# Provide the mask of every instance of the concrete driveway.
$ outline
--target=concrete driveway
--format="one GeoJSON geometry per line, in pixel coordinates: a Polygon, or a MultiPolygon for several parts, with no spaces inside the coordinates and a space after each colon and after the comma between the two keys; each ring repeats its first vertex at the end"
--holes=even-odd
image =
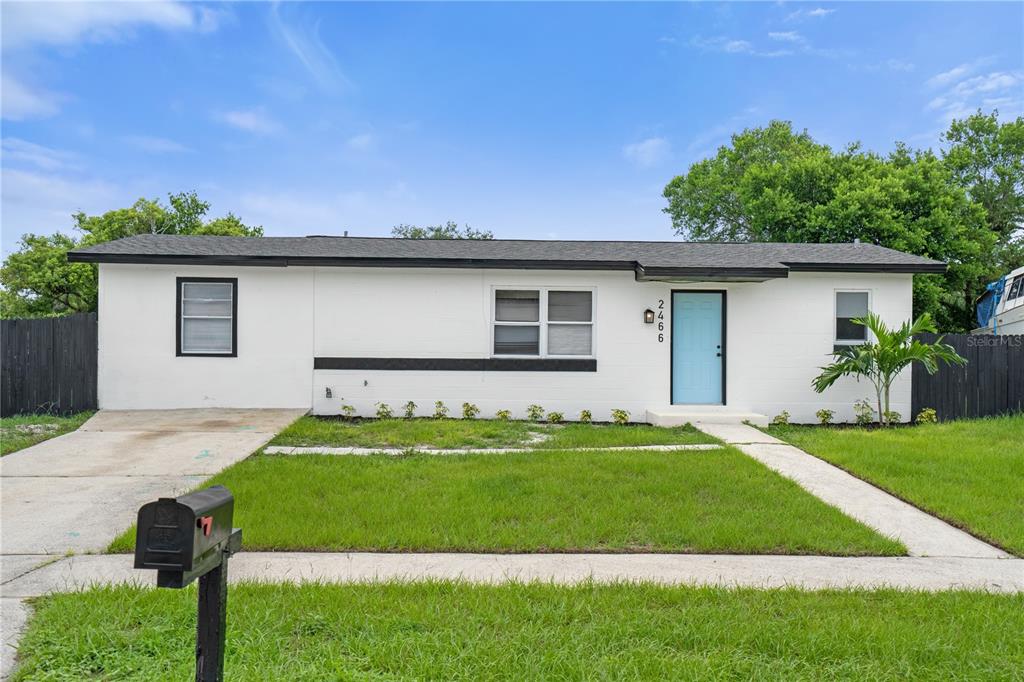
{"type": "Polygon", "coordinates": [[[12,581],[42,565],[54,561],[69,552],[95,552],[104,550],[114,538],[134,523],[139,506],[158,497],[179,495],[261,447],[286,426],[303,414],[305,410],[200,409],[196,410],[100,411],[76,431],[0,458],[0,678],[5,679],[13,667],[17,640],[29,612],[24,600],[11,596],[12,581]]]}
{"type": "Polygon", "coordinates": [[[30,567],[48,559],[44,555],[101,551],[134,521],[139,505],[158,497],[180,494],[261,447],[283,428],[303,414],[305,410],[200,409],[196,410],[100,411],[78,430],[9,455],[0,460],[0,550],[4,583],[16,575],[22,566],[30,567]]]}

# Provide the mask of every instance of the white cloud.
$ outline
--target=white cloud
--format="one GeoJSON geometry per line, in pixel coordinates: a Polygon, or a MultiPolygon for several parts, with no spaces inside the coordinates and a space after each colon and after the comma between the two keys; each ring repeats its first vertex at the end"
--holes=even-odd
{"type": "Polygon", "coordinates": [[[131,199],[118,188],[106,182],[92,178],[78,179],[47,171],[40,173],[26,170],[9,168],[5,165],[2,171],[2,194],[0,198],[0,221],[3,225],[3,249],[5,253],[15,248],[17,237],[26,232],[49,234],[58,231],[69,231],[73,226],[72,214],[80,210],[89,213],[97,213],[130,203],[131,199]]]}
{"type": "Polygon", "coordinates": [[[976,75],[969,75],[976,71],[978,62],[964,64],[932,77],[925,84],[932,89],[941,84],[944,90],[930,99],[925,106],[925,110],[939,113],[940,122],[946,123],[955,118],[963,118],[972,114],[979,108],[986,112],[996,108],[1006,118],[1018,115],[1024,110],[1024,71],[993,71],[976,75]]]}
{"type": "Polygon", "coordinates": [[[5,137],[2,141],[2,165],[9,168],[12,164],[33,166],[42,170],[51,171],[76,166],[76,156],[72,153],[43,146],[19,138],[5,137]]]}
{"type": "Polygon", "coordinates": [[[196,11],[196,29],[202,33],[211,33],[219,29],[226,19],[232,16],[227,10],[200,6],[196,11]]]}
{"type": "Polygon", "coordinates": [[[828,9],[819,7],[814,9],[808,10],[801,9],[791,13],[784,19],[787,21],[799,21],[807,19],[812,19],[823,18],[837,11],[834,9],[828,9]]]}
{"type": "Polygon", "coordinates": [[[697,36],[690,40],[691,45],[705,51],[720,52],[730,54],[740,54],[758,57],[772,58],[786,56],[793,54],[791,50],[784,49],[778,50],[760,50],[747,40],[735,39],[723,36],[708,38],[697,36]]]}
{"type": "MultiPolygon", "coordinates": [[[[38,46],[73,46],[83,42],[104,42],[133,38],[138,28],[149,27],[164,30],[197,30],[205,33],[215,30],[226,12],[188,3],[155,0],[144,2],[4,2],[0,42],[7,66],[11,65],[19,54],[38,46]]],[[[3,119],[22,120],[52,116],[58,113],[61,101],[68,97],[17,78],[5,69],[2,83],[3,119]]],[[[25,69],[20,67],[17,72],[24,75],[25,69]]]]}
{"type": "Polygon", "coordinates": [[[639,142],[625,145],[622,150],[623,155],[628,161],[641,168],[649,168],[667,159],[671,152],[671,145],[665,138],[657,137],[652,137],[639,142]]]}
{"type": "Polygon", "coordinates": [[[16,121],[53,116],[59,111],[59,104],[66,96],[28,85],[5,70],[0,77],[0,109],[2,109],[2,118],[16,121]]]}
{"type": "Polygon", "coordinates": [[[970,97],[976,94],[1007,90],[1011,90],[1020,85],[1024,79],[1021,72],[1012,73],[1008,72],[992,72],[988,74],[976,76],[959,82],[951,91],[954,95],[965,98],[970,97]]]}
{"type": "Polygon", "coordinates": [[[909,61],[895,58],[891,58],[884,61],[877,62],[851,63],[847,65],[851,70],[861,72],[877,72],[885,70],[893,72],[901,72],[908,73],[916,70],[916,65],[909,61]]]}
{"type": "Polygon", "coordinates": [[[266,114],[262,107],[252,109],[220,112],[215,114],[216,119],[240,130],[254,134],[263,135],[275,133],[282,129],[280,124],[266,114]]]}
{"type": "Polygon", "coordinates": [[[914,63],[905,60],[895,59],[888,59],[886,62],[886,67],[892,71],[899,71],[908,72],[912,71],[916,68],[914,63]]]}
{"type": "Polygon", "coordinates": [[[352,85],[341,70],[333,54],[320,37],[320,25],[319,21],[304,25],[288,23],[280,14],[280,5],[274,3],[270,16],[270,26],[273,33],[292,53],[323,91],[335,93],[352,85]]]}
{"type": "Polygon", "coordinates": [[[196,29],[210,30],[213,10],[178,2],[155,1],[150,2],[65,2],[61,3],[35,2],[5,3],[2,34],[4,51],[21,49],[37,45],[70,45],[83,41],[98,42],[122,39],[131,36],[136,28],[150,26],[166,30],[196,29]]]}
{"type": "Polygon", "coordinates": [[[993,57],[983,57],[972,61],[958,65],[949,70],[935,75],[928,79],[925,86],[935,89],[948,86],[977,71],[993,61],[993,57]]]}
{"type": "Polygon", "coordinates": [[[173,140],[156,136],[138,135],[126,135],[121,138],[123,142],[144,152],[160,154],[163,153],[176,153],[189,152],[194,151],[189,148],[173,140]]]}
{"type": "Polygon", "coordinates": [[[247,190],[230,194],[233,210],[249,224],[260,224],[270,235],[290,235],[327,234],[340,236],[345,229],[355,236],[387,235],[393,225],[415,221],[409,216],[422,215],[423,211],[418,205],[418,198],[403,181],[398,180],[386,186],[351,188],[344,191],[328,191],[281,189],[266,191],[247,190]]]}
{"type": "Polygon", "coordinates": [[[773,40],[785,42],[791,42],[795,43],[804,42],[803,38],[797,31],[790,31],[786,32],[769,32],[767,36],[773,40]]]}
{"type": "Polygon", "coordinates": [[[360,151],[364,151],[369,149],[375,144],[375,136],[369,133],[365,133],[350,137],[346,143],[349,148],[360,151]]]}
{"type": "Polygon", "coordinates": [[[691,159],[701,158],[712,155],[715,151],[715,147],[729,139],[732,134],[736,133],[752,122],[764,118],[764,113],[759,106],[751,106],[736,114],[718,124],[699,133],[692,138],[686,148],[686,155],[691,159]]]}

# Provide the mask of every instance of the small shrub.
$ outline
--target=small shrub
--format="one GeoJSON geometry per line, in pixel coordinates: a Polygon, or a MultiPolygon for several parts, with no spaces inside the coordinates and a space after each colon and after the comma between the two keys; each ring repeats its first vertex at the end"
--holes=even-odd
{"type": "Polygon", "coordinates": [[[925,424],[932,424],[937,423],[937,414],[935,409],[931,408],[923,408],[918,414],[915,419],[915,422],[920,425],[925,424]]]}
{"type": "Polygon", "coordinates": [[[900,423],[902,419],[900,412],[889,410],[884,412],[885,422],[890,425],[900,423]]]}
{"type": "Polygon", "coordinates": [[[591,411],[584,409],[579,414],[579,421],[582,423],[592,423],[592,416],[591,411]]]}
{"type": "Polygon", "coordinates": [[[416,403],[412,401],[409,401],[403,405],[403,414],[406,419],[411,419],[415,417],[416,403]]]}
{"type": "Polygon", "coordinates": [[[564,420],[564,416],[562,412],[553,411],[548,413],[547,418],[548,422],[555,424],[562,423],[564,420]]]}
{"type": "Polygon", "coordinates": [[[545,412],[544,408],[536,404],[532,404],[527,407],[526,413],[528,418],[532,421],[540,421],[543,417],[545,412]]]}
{"type": "Polygon", "coordinates": [[[502,421],[511,421],[511,413],[508,409],[503,409],[496,411],[495,416],[496,419],[502,421]]]}
{"type": "Polygon", "coordinates": [[[354,407],[350,405],[345,404],[341,406],[341,413],[343,418],[350,420],[354,418],[356,414],[356,411],[354,407]]]}
{"type": "Polygon", "coordinates": [[[867,400],[862,399],[855,402],[854,405],[855,420],[856,424],[864,426],[872,423],[874,417],[875,411],[867,400]]]}
{"type": "Polygon", "coordinates": [[[611,410],[612,421],[616,424],[621,425],[625,425],[629,423],[630,413],[625,410],[616,408],[611,410]]]}
{"type": "Polygon", "coordinates": [[[835,414],[833,410],[823,408],[817,411],[816,415],[821,425],[827,425],[831,424],[835,414]]]}
{"type": "Polygon", "coordinates": [[[377,402],[376,405],[377,407],[376,411],[376,415],[378,419],[389,419],[393,418],[393,413],[391,407],[387,403],[381,402],[377,402]]]}
{"type": "Polygon", "coordinates": [[[443,419],[447,417],[449,412],[448,408],[443,401],[439,400],[435,402],[435,407],[433,415],[434,419],[443,419]]]}
{"type": "Polygon", "coordinates": [[[783,410],[782,412],[774,416],[771,421],[771,425],[776,426],[783,426],[789,424],[790,414],[787,410],[783,410]]]}
{"type": "Polygon", "coordinates": [[[479,407],[473,404],[465,401],[462,405],[462,415],[464,419],[474,419],[480,412],[479,407]]]}

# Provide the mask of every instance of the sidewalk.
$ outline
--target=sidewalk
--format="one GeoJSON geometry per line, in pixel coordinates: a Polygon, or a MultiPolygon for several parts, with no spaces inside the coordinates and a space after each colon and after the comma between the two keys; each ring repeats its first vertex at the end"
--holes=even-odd
{"type": "MultiPolygon", "coordinates": [[[[1024,592],[1024,559],[885,557],[846,557],[770,555],[600,554],[526,554],[241,552],[229,561],[230,580],[299,583],[307,581],[335,582],[442,579],[487,583],[534,580],[569,583],[591,580],[602,582],[645,581],[661,583],[765,588],[796,587],[809,589],[890,587],[927,590],[972,589],[1006,593],[1024,592]]],[[[133,570],[133,555],[87,555],[65,558],[22,575],[3,585],[4,598],[25,598],[57,591],[79,590],[97,584],[155,584],[154,572],[133,570]]]]}
{"type": "Polygon", "coordinates": [[[903,542],[912,557],[932,557],[1011,558],[1008,554],[933,516],[820,459],[748,425],[698,423],[696,428],[733,446],[782,475],[793,480],[812,494],[857,520],[883,534],[903,542]]]}

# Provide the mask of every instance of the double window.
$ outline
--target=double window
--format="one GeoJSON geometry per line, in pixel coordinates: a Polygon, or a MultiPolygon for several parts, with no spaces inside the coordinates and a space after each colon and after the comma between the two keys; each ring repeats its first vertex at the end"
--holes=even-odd
{"type": "Polygon", "coordinates": [[[533,356],[538,357],[593,356],[593,290],[521,289],[502,288],[494,290],[493,321],[493,354],[497,356],[533,356]]]}
{"type": "Polygon", "coordinates": [[[854,319],[862,319],[867,315],[869,308],[869,293],[865,291],[837,291],[835,302],[835,343],[839,345],[853,345],[867,342],[867,328],[863,325],[855,323],[854,319]]]}
{"type": "Polygon", "coordinates": [[[237,278],[177,278],[177,356],[222,356],[233,357],[237,355],[237,278]]]}

